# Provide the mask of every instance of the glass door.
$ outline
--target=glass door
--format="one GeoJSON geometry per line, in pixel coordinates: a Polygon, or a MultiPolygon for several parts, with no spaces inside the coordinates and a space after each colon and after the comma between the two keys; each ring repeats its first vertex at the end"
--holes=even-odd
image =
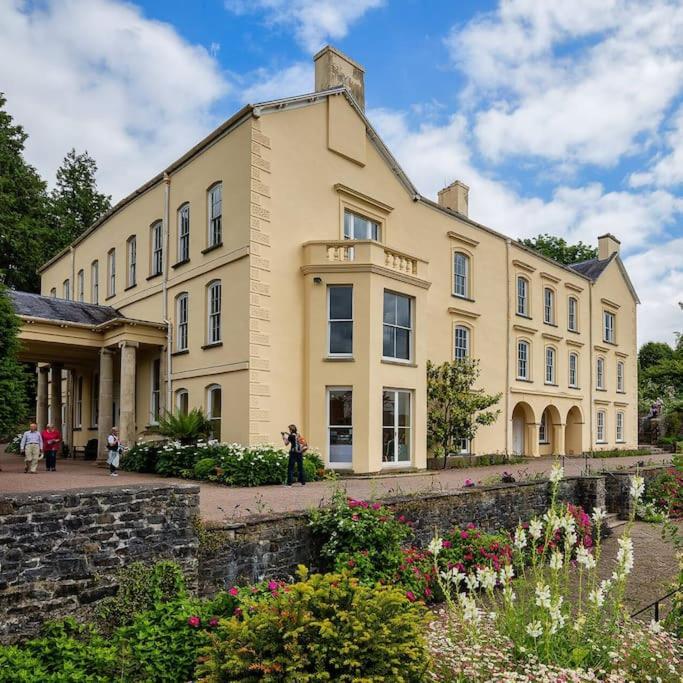
{"type": "Polygon", "coordinates": [[[392,390],[384,389],[383,394],[382,463],[384,464],[405,464],[411,462],[411,392],[406,390],[392,390]]]}
{"type": "Polygon", "coordinates": [[[329,388],[328,393],[328,450],[330,467],[350,467],[352,463],[353,447],[352,406],[352,388],[329,388]]]}

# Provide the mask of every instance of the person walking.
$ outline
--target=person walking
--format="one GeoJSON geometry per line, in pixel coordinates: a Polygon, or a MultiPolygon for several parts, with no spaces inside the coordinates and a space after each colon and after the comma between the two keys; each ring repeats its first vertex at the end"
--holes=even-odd
{"type": "Polygon", "coordinates": [[[29,430],[24,432],[21,439],[20,446],[20,453],[24,456],[25,464],[25,473],[36,473],[38,462],[42,456],[44,448],[43,440],[36,423],[31,423],[29,430]]]}
{"type": "Polygon", "coordinates": [[[56,471],[56,462],[57,454],[61,447],[61,435],[59,431],[54,425],[48,424],[45,429],[41,434],[43,443],[45,458],[45,463],[46,471],[56,471]]]}
{"type": "Polygon", "coordinates": [[[289,456],[287,476],[287,486],[291,486],[293,483],[295,463],[298,470],[298,479],[301,485],[305,485],[305,479],[303,461],[303,456],[306,449],[305,441],[298,432],[296,425],[292,424],[288,426],[288,432],[281,432],[284,444],[289,446],[289,456]]]}
{"type": "Polygon", "coordinates": [[[110,434],[107,438],[107,444],[108,454],[107,463],[110,468],[110,476],[118,476],[117,469],[118,471],[121,448],[121,444],[118,435],[118,429],[113,427],[110,434]]]}

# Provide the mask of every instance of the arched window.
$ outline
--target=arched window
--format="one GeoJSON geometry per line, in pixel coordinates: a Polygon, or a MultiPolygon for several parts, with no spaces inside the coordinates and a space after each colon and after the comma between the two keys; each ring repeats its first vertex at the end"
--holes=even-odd
{"type": "Polygon", "coordinates": [[[127,286],[129,288],[135,286],[137,281],[137,250],[136,235],[131,235],[127,241],[127,286]]]}
{"type": "Polygon", "coordinates": [[[556,350],[552,347],[548,346],[545,350],[545,384],[556,384],[556,350]]]}
{"type": "Polygon", "coordinates": [[[470,278],[470,257],[461,252],[454,252],[453,259],[454,276],[453,293],[457,297],[469,298],[470,278]]]}
{"type": "Polygon", "coordinates": [[[555,294],[554,290],[548,287],[544,287],[544,323],[554,325],[555,323],[555,294]]]}
{"type": "Polygon", "coordinates": [[[468,358],[470,354],[470,332],[469,328],[463,325],[456,325],[454,329],[454,359],[459,360],[468,358]]]}
{"type": "Polygon", "coordinates": [[[180,414],[187,415],[189,411],[189,392],[185,389],[178,389],[176,392],[176,409],[180,414]]]}
{"type": "Polygon", "coordinates": [[[529,315],[529,281],[524,276],[517,276],[517,314],[528,317],[529,315]]]}
{"type": "Polygon", "coordinates": [[[221,281],[215,281],[210,283],[207,289],[207,310],[208,314],[207,325],[207,344],[218,344],[221,340],[221,281]]]}
{"type": "Polygon", "coordinates": [[[57,298],[57,291],[56,287],[54,287],[50,289],[50,297],[53,298],[57,298]]]}
{"type": "Polygon", "coordinates": [[[163,270],[163,236],[162,221],[156,221],[150,228],[151,253],[150,276],[156,276],[162,274],[163,270]]]}
{"type": "Polygon", "coordinates": [[[539,426],[539,443],[544,444],[550,444],[549,433],[549,424],[548,409],[545,409],[542,415],[541,420],[539,426]]]}
{"type": "Polygon", "coordinates": [[[177,263],[183,263],[189,260],[190,256],[189,250],[190,246],[190,206],[188,202],[179,208],[177,214],[177,228],[178,234],[177,257],[177,263]]]}
{"type": "Polygon", "coordinates": [[[623,361],[617,361],[617,392],[621,393],[625,393],[625,380],[624,382],[625,368],[623,361]]]}
{"type": "Polygon", "coordinates": [[[570,296],[568,299],[568,329],[575,332],[578,331],[578,301],[576,297],[570,296]]]}
{"type": "Polygon", "coordinates": [[[85,299],[84,286],[85,288],[84,274],[84,270],[80,269],[77,274],[77,297],[79,302],[83,303],[85,299]]]}
{"type": "Polygon", "coordinates": [[[183,292],[177,296],[176,301],[176,351],[183,351],[188,349],[188,341],[189,297],[187,292],[183,292]]]}
{"type": "Polygon", "coordinates": [[[91,263],[91,303],[95,304],[99,304],[99,262],[96,260],[91,263]]]}
{"type": "Polygon", "coordinates": [[[578,355],[574,352],[570,352],[568,359],[568,370],[569,374],[568,381],[570,387],[574,388],[578,388],[578,355]]]}
{"type": "Polygon", "coordinates": [[[107,297],[113,297],[116,293],[116,253],[114,248],[109,250],[107,257],[107,297]]]}
{"type": "Polygon", "coordinates": [[[63,297],[66,301],[71,299],[71,284],[70,279],[67,278],[63,283],[63,297]]]}
{"type": "Polygon", "coordinates": [[[222,183],[218,182],[208,190],[208,247],[214,247],[222,244],[222,183]]]}
{"type": "Polygon", "coordinates": [[[519,340],[517,344],[517,379],[526,380],[530,380],[530,343],[524,340],[519,340]]]}
{"type": "Polygon", "coordinates": [[[221,437],[222,394],[221,385],[210,385],[207,389],[207,408],[206,413],[211,426],[211,437],[220,441],[221,437]]]}
{"type": "Polygon", "coordinates": [[[605,390],[605,362],[603,357],[598,357],[596,364],[596,385],[597,389],[605,390]]]}

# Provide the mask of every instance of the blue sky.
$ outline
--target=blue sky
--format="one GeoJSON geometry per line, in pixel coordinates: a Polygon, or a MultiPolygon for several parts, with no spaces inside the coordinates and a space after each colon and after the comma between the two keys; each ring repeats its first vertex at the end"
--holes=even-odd
{"type": "Polygon", "coordinates": [[[671,340],[683,325],[683,187],[683,2],[671,0],[574,0],[569,4],[514,0],[479,2],[427,0],[182,0],[123,2],[119,0],[3,0],[0,4],[0,88],[7,94],[9,110],[30,134],[26,157],[50,180],[68,148],[87,149],[98,161],[100,185],[117,200],[161,169],[246,102],[297,94],[313,89],[312,55],[325,43],[332,43],[365,65],[367,113],[412,180],[428,197],[457,177],[471,186],[470,216],[516,238],[547,232],[595,244],[597,235],[610,230],[622,240],[622,254],[643,302],[639,318],[641,342],[651,339],[671,340]]]}

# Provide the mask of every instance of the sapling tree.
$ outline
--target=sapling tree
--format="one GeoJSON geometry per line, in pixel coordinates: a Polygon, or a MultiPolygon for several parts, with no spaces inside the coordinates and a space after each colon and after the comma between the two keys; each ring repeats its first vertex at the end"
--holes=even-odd
{"type": "Polygon", "coordinates": [[[480,426],[493,424],[500,414],[500,409],[494,408],[501,398],[502,393],[490,394],[474,388],[480,373],[478,360],[468,358],[456,360],[437,365],[429,361],[427,365],[428,440],[430,447],[443,452],[445,469],[448,456],[453,450],[454,444],[461,439],[472,440],[480,426]]]}

